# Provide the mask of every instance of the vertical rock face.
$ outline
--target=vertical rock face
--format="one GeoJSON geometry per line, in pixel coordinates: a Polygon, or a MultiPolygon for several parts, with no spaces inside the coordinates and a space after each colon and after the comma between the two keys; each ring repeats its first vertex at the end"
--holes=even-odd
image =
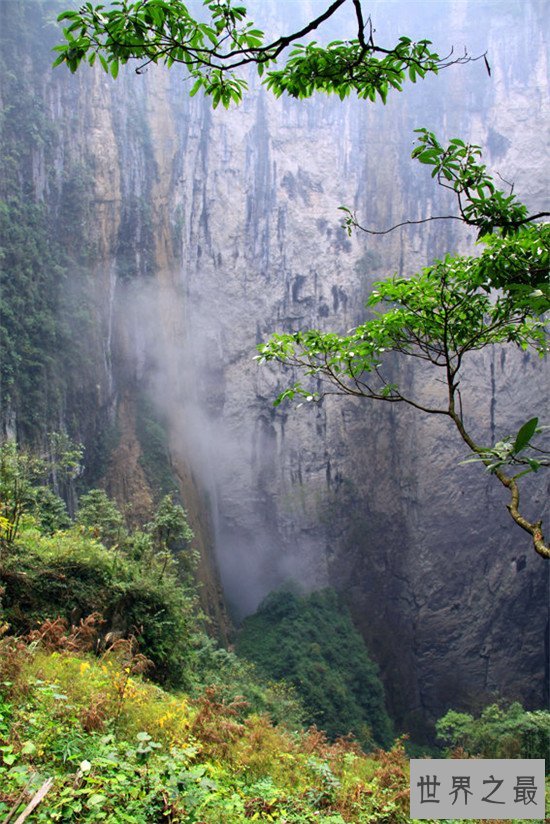
{"type": "Polygon", "coordinates": [[[166,352],[181,328],[183,310],[171,297],[181,269],[172,191],[174,170],[181,165],[170,102],[164,96],[168,78],[159,74],[151,85],[135,83],[131,70],[116,83],[102,73],[84,68],[73,77],[63,70],[51,71],[51,47],[59,40],[54,18],[65,6],[62,0],[47,0],[26,4],[9,1],[0,5],[2,79],[0,93],[3,110],[0,191],[3,238],[2,279],[3,317],[2,434],[42,446],[48,431],[65,431],[85,445],[84,481],[88,486],[101,485],[124,507],[132,523],[147,521],[157,500],[176,479],[195,531],[204,605],[223,637],[228,626],[213,557],[208,507],[183,456],[170,457],[166,425],[153,410],[148,394],[152,360],[145,346],[150,336],[166,352]]]}
{"type": "MultiPolygon", "coordinates": [[[[394,3],[373,10],[377,28],[430,36],[441,49],[466,42],[474,55],[488,49],[492,78],[481,61],[410,88],[381,108],[351,100],[275,101],[258,91],[237,110],[212,113],[204,103],[183,103],[179,130],[184,164],[179,196],[184,223],[182,280],[187,312],[178,397],[168,387],[160,393],[172,411],[173,435],[209,490],[215,526],[217,556],[228,599],[238,615],[248,612],[274,586],[293,576],[310,588],[331,582],[343,593],[380,664],[395,719],[420,735],[428,720],[452,705],[473,707],[502,694],[537,706],[545,703],[545,639],[548,597],[547,570],[506,514],[504,495],[475,467],[458,466],[465,453],[448,425],[397,408],[378,408],[341,399],[327,399],[319,406],[274,409],[270,402],[292,376],[253,363],[253,344],[274,331],[318,326],[345,331],[363,316],[362,304],[373,278],[394,271],[411,272],[447,251],[474,251],[474,238],[445,223],[403,229],[383,237],[347,237],[340,227],[339,204],[356,207],[363,222],[380,230],[402,220],[452,212],[454,205],[409,158],[414,128],[424,125],[448,138],[458,135],[486,146],[489,166],[516,181],[516,190],[536,211],[543,207],[542,158],[535,126],[543,115],[544,49],[526,45],[539,36],[537,4],[505,5],[497,19],[492,5],[440,4],[417,4],[407,20],[394,3]]],[[[504,434],[541,409],[547,397],[548,374],[543,365],[505,350],[473,358],[468,375],[466,416],[481,441],[504,434]]],[[[422,390],[432,377],[395,366],[397,377],[422,390]]],[[[544,507],[540,483],[526,492],[526,504],[534,513],[544,507]]]]}
{"type": "MultiPolygon", "coordinates": [[[[545,82],[542,7],[539,3],[491,3],[373,3],[372,15],[381,40],[401,34],[430,37],[440,51],[466,43],[474,55],[488,48],[493,77],[488,77],[482,61],[447,71],[390,99],[386,107],[353,100],[276,101],[256,88],[238,109],[213,112],[207,102],[190,98],[176,70],[137,77],[129,69],[116,83],[98,72],[44,75],[38,95],[57,136],[52,149],[33,152],[34,196],[55,214],[64,196],[75,210],[83,191],[62,188],[68,166],[85,168],[87,212],[78,237],[90,246],[80,287],[88,316],[89,368],[80,354],[55,417],[100,453],[92,469],[116,495],[134,506],[136,518],[151,507],[160,467],[150,455],[152,417],[163,424],[170,447],[171,472],[176,474],[201,547],[206,607],[224,623],[212,560],[212,543],[228,601],[237,617],[251,611],[268,591],[291,576],[310,588],[330,583],[340,589],[381,668],[397,723],[421,734],[428,720],[452,705],[472,707],[499,693],[534,706],[544,704],[544,663],[548,597],[548,570],[508,519],[502,495],[477,468],[457,466],[464,453],[448,426],[399,409],[333,398],[297,409],[272,407],[272,400],[293,376],[253,362],[256,344],[272,332],[317,326],[344,332],[363,318],[363,303],[374,278],[396,271],[411,273],[445,251],[473,250],[473,238],[445,222],[401,229],[383,237],[346,236],[337,206],[355,207],[362,222],[380,230],[403,220],[449,213],[455,206],[409,158],[414,128],[425,126],[447,138],[459,136],[487,146],[489,167],[516,181],[516,192],[538,211],[544,207],[544,174],[539,129],[544,121],[545,82]]],[[[548,372],[529,358],[505,351],[482,356],[470,364],[466,414],[481,440],[504,434],[543,408],[548,391],[548,372]]],[[[395,365],[396,378],[432,392],[423,375],[395,365]]],[[[525,497],[535,513],[542,508],[539,483],[525,497]]],[[[276,25],[276,9],[260,5],[272,15],[268,25],[276,25]]]]}

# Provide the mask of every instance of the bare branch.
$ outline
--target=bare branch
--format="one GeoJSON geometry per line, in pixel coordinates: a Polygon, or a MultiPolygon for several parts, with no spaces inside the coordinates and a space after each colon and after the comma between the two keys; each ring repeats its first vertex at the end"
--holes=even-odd
{"type": "Polygon", "coordinates": [[[454,215],[434,216],[418,220],[407,220],[397,224],[385,230],[375,230],[367,228],[361,225],[357,220],[354,212],[353,217],[350,212],[350,217],[347,222],[349,226],[350,223],[357,229],[368,234],[375,235],[385,235],[403,226],[423,224],[435,220],[455,220],[462,221],[463,219],[459,216],[454,215]]]}
{"type": "MultiPolygon", "coordinates": [[[[364,34],[365,26],[363,17],[361,4],[360,0],[353,0],[353,4],[355,8],[356,15],[358,24],[358,39],[364,54],[369,48],[365,40],[364,34]]],[[[371,30],[371,37],[370,39],[372,44],[372,27],[371,30]]]]}

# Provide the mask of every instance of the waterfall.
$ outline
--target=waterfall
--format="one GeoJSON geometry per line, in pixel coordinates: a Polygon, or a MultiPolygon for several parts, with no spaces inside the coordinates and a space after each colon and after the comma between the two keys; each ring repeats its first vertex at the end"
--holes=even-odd
{"type": "Polygon", "coordinates": [[[105,341],[104,355],[105,361],[105,367],[107,378],[107,395],[109,404],[111,407],[111,414],[115,414],[113,405],[115,388],[114,384],[113,369],[113,362],[114,358],[113,347],[113,338],[115,318],[115,302],[117,286],[117,276],[116,261],[114,260],[109,264],[108,279],[107,320],[107,331],[105,341]]]}

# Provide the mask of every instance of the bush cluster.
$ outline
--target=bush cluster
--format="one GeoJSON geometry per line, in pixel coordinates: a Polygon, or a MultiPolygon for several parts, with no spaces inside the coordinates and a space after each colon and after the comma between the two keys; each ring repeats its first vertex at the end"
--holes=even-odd
{"type": "MultiPolygon", "coordinates": [[[[132,531],[105,492],[95,489],[82,496],[75,522],[48,484],[48,469],[41,460],[19,454],[12,444],[0,449],[0,821],[14,820],[32,799],[40,799],[28,822],[106,822],[110,824],[244,824],[252,819],[285,824],[409,823],[408,762],[403,739],[391,744],[391,728],[377,671],[336,594],[328,590],[302,597],[290,592],[273,593],[244,625],[238,646],[258,665],[216,645],[205,633],[194,578],[195,554],[184,510],[167,495],[148,524],[132,531]],[[364,754],[377,743],[391,748],[364,754]]],[[[448,744],[474,755],[541,757],[550,713],[526,713],[518,704],[506,709],[490,706],[480,719],[450,711],[437,728],[448,744]]],[[[63,451],[67,471],[74,471],[74,450],[63,451]]]]}
{"type": "Polygon", "coordinates": [[[332,737],[353,733],[365,747],[388,746],[392,739],[392,725],[385,708],[383,687],[376,666],[370,658],[363,639],[354,627],[349,612],[333,590],[325,589],[304,597],[289,590],[275,592],[268,596],[254,615],[245,619],[238,640],[237,649],[240,654],[254,662],[263,674],[274,679],[283,679],[293,685],[304,706],[307,724],[315,724],[332,737]]]}

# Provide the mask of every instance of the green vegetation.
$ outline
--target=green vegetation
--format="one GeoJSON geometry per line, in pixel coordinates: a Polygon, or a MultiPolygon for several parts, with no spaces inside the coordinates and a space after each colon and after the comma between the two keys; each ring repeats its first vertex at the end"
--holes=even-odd
{"type": "MultiPolygon", "coordinates": [[[[166,495],[150,522],[130,532],[115,505],[100,489],[82,496],[78,522],[67,525],[68,514],[47,483],[52,481],[51,465],[6,443],[2,448],[0,541],[0,821],[11,820],[43,792],[28,822],[75,822],[219,824],[264,820],[282,824],[408,823],[408,761],[403,740],[367,755],[354,737],[337,735],[355,729],[363,745],[391,744],[391,730],[377,673],[349,617],[330,589],[304,597],[288,592],[273,593],[243,627],[240,646],[259,666],[217,646],[204,632],[193,575],[192,534],[181,506],[166,495]],[[18,512],[17,530],[10,530],[12,513],[18,512]],[[332,741],[316,725],[304,730],[312,721],[325,727],[332,741]]],[[[481,744],[487,754],[541,756],[549,713],[526,713],[518,704],[506,710],[489,707],[479,722],[464,714],[449,712],[437,727],[445,741],[476,755],[481,744]]],[[[62,439],[53,439],[58,481],[64,471],[73,472],[79,451],[62,439]]]]}
{"type": "Polygon", "coordinates": [[[123,542],[127,536],[123,517],[116,505],[106,494],[103,489],[93,489],[81,496],[79,503],[79,509],[77,517],[77,523],[90,529],[93,533],[95,538],[99,539],[105,547],[110,548],[123,542]]]}
{"type": "Polygon", "coordinates": [[[66,488],[71,484],[79,470],[83,447],[71,443],[63,434],[51,433],[47,439],[46,456],[39,456],[30,452],[18,450],[16,442],[7,442],[0,445],[0,555],[12,547],[18,535],[22,517],[26,513],[32,513],[46,532],[51,532],[69,525],[68,514],[64,503],[48,484],[66,488]]]}
{"type": "Polygon", "coordinates": [[[34,822],[96,822],[142,824],[165,820],[174,824],[242,824],[251,820],[271,821],[275,824],[352,824],[417,824],[408,817],[408,760],[401,740],[390,750],[365,755],[352,741],[341,739],[330,744],[319,730],[292,731],[256,712],[241,699],[224,699],[214,687],[204,687],[198,696],[165,691],[147,681],[142,674],[147,662],[128,645],[120,642],[93,656],[89,650],[97,644],[97,628],[90,620],[63,632],[55,621],[43,625],[26,641],[5,634],[0,643],[0,817],[11,811],[20,812],[44,783],[51,787],[28,820],[34,822]]]}
{"type": "Polygon", "coordinates": [[[460,748],[467,756],[486,758],[503,758],[544,759],[550,765],[550,711],[526,711],[517,701],[507,707],[494,704],[484,709],[479,718],[474,718],[472,715],[451,710],[437,722],[436,727],[439,740],[453,748],[460,748]]]}
{"type": "Polygon", "coordinates": [[[140,649],[154,663],[154,676],[163,683],[182,684],[191,680],[193,649],[192,635],[197,615],[197,598],[194,577],[195,555],[190,545],[193,535],[187,523],[183,508],[168,498],[162,500],[151,522],[140,530],[128,531],[121,513],[103,490],[92,490],[80,498],[81,507],[75,524],[71,523],[62,501],[45,484],[55,471],[55,478],[75,472],[80,451],[52,438],[60,453],[55,465],[17,448],[12,442],[0,446],[0,550],[3,617],[20,635],[32,631],[39,622],[60,618],[73,623],[94,613],[102,615],[105,635],[139,638],[140,649]]]}
{"type": "Polygon", "coordinates": [[[307,723],[316,725],[332,737],[341,736],[351,732],[367,747],[388,745],[392,737],[392,725],[385,709],[383,688],[375,665],[370,659],[362,638],[355,629],[348,611],[340,602],[335,592],[328,589],[302,597],[290,591],[275,592],[268,596],[254,615],[245,619],[238,639],[237,652],[255,663],[266,676],[279,680],[283,679],[293,685],[304,706],[307,723]]]}
{"type": "Polygon", "coordinates": [[[279,822],[319,822],[338,824],[348,821],[379,822],[381,814],[396,822],[408,822],[407,764],[402,745],[390,752],[367,758],[350,742],[329,743],[318,731],[293,733],[250,710],[243,701],[223,701],[212,686],[195,699],[179,693],[166,693],[144,680],[140,673],[143,664],[127,648],[109,649],[97,659],[84,651],[93,639],[88,627],[61,636],[49,626],[41,627],[41,641],[28,646],[8,636],[1,642],[0,677],[4,686],[0,709],[0,816],[15,804],[20,808],[47,778],[53,778],[52,788],[30,821],[143,822],[159,821],[234,824],[252,819],[279,822]]]}
{"type": "MultiPolygon", "coordinates": [[[[48,441],[48,458],[18,452],[14,444],[3,445],[0,460],[0,818],[12,822],[39,788],[46,792],[28,821],[218,823],[247,821],[405,824],[408,820],[408,766],[403,741],[368,754],[346,733],[353,731],[364,748],[391,745],[392,732],[376,668],[334,592],[272,594],[243,628],[238,646],[257,666],[219,647],[205,635],[194,580],[195,554],[184,510],[174,499],[162,428],[145,409],[137,417],[145,471],[161,501],[151,521],[132,531],[103,489],[82,494],[75,523],[58,493],[73,487],[78,459],[57,442],[48,441]]],[[[479,259],[447,257],[409,280],[380,281],[368,305],[390,308],[345,337],[309,331],[278,336],[260,350],[264,360],[277,359],[329,380],[339,391],[411,406],[450,417],[473,454],[511,493],[510,512],[542,556],[549,556],[540,521],[529,523],[519,512],[518,478],[547,465],[536,440],[541,431],[536,417],[496,444],[480,445],[465,428],[458,385],[463,358],[469,353],[501,342],[544,349],[544,331],[538,315],[548,307],[548,234],[513,196],[497,189],[479,162],[479,150],[456,139],[444,148],[424,130],[414,155],[457,195],[461,220],[477,229],[486,248],[479,259]],[[448,406],[432,410],[383,379],[381,369],[385,350],[416,357],[446,372],[448,406]]],[[[23,4],[2,36],[3,97],[13,102],[0,123],[0,220],[2,280],[2,385],[7,408],[16,416],[19,441],[46,443],[50,421],[63,418],[73,376],[85,387],[97,364],[96,327],[88,273],[92,244],[85,228],[92,203],[91,171],[68,157],[60,172],[52,175],[60,133],[49,119],[36,68],[54,31],[33,29],[27,4],[23,4]],[[47,187],[52,210],[42,202],[47,187]],[[22,39],[29,60],[21,61],[22,39]]],[[[98,63],[114,77],[127,61],[181,63],[215,105],[239,101],[247,84],[233,72],[246,64],[255,65],[271,92],[302,98],[319,91],[374,99],[445,66],[426,40],[401,39],[390,50],[379,47],[357,1],[353,3],[358,37],[324,46],[294,42],[316,29],[348,0],[337,0],[300,31],[267,44],[239,5],[207,1],[208,22],[196,21],[182,2],[122,0],[106,9],[88,4],[60,16],[67,25],[57,61],[75,71],[82,62],[98,63]],[[284,69],[275,69],[276,59],[295,43],[284,69]]],[[[479,719],[450,710],[436,728],[443,742],[468,754],[507,757],[547,755],[549,715],[514,706],[486,708],[479,719]]],[[[147,197],[131,203],[123,220],[124,231],[135,234],[148,215],[147,197]]],[[[125,235],[119,274],[125,279],[138,271],[134,245],[125,235]]],[[[77,419],[87,399],[77,394],[68,406],[77,419]]],[[[297,385],[283,394],[315,396],[297,385]]],[[[107,449],[99,442],[95,474],[107,449]]],[[[362,228],[347,210],[347,228],[362,228]]]]}
{"type": "MultiPolygon", "coordinates": [[[[408,278],[400,274],[375,283],[366,305],[374,311],[369,319],[345,335],[313,329],[272,335],[269,342],[258,346],[260,362],[276,360],[312,378],[315,389],[296,383],[281,393],[276,403],[298,396],[312,402],[327,392],[408,406],[429,415],[443,416],[451,421],[470,452],[509,492],[508,510],[515,523],[529,534],[536,553],[550,559],[550,550],[542,533],[542,520],[528,520],[520,511],[519,479],[550,464],[538,417],[526,422],[515,435],[506,435],[495,444],[485,444],[474,435],[475,423],[467,415],[467,389],[463,392],[465,364],[473,353],[494,346],[513,345],[525,351],[531,348],[542,357],[548,352],[547,329],[543,314],[550,306],[550,226],[532,222],[546,213],[528,216],[526,207],[512,194],[498,190],[481,161],[481,149],[455,138],[444,148],[432,133],[420,128],[419,145],[413,150],[413,157],[433,167],[432,176],[456,194],[460,215],[449,216],[476,228],[483,251],[479,257],[447,256],[408,278]],[[395,356],[414,359],[418,370],[424,368],[415,393],[387,379],[395,356]],[[423,393],[424,385],[436,386],[438,380],[442,385],[442,392],[423,393]]],[[[347,229],[362,228],[353,213],[345,208],[347,229]]]]}
{"type": "Polygon", "coordinates": [[[144,393],[140,393],[137,398],[136,411],[136,433],[138,437],[141,451],[140,463],[150,488],[160,495],[165,495],[173,493],[176,487],[168,449],[168,435],[163,421],[159,419],[159,413],[144,393]]]}
{"type": "Polygon", "coordinates": [[[114,633],[116,637],[136,636],[141,650],[154,663],[154,677],[164,683],[181,684],[190,678],[192,617],[195,610],[195,593],[185,589],[172,570],[166,569],[164,559],[157,559],[148,540],[143,541],[138,559],[129,555],[136,543],[136,536],[129,537],[125,548],[108,549],[93,537],[93,531],[74,526],[67,530],[50,535],[43,534],[29,517],[21,528],[18,540],[3,565],[1,572],[4,618],[17,633],[28,633],[41,621],[61,617],[68,621],[75,621],[94,612],[103,615],[105,634],[114,633]]]}
{"type": "MultiPolygon", "coordinates": [[[[61,0],[35,0],[31,3],[0,2],[0,71],[2,78],[2,110],[0,114],[0,383],[3,427],[13,431],[20,443],[43,448],[48,430],[64,426],[73,437],[87,440],[87,457],[83,487],[100,484],[119,436],[112,418],[107,378],[104,333],[105,325],[104,263],[99,252],[95,167],[95,160],[88,152],[85,139],[69,139],[79,133],[87,110],[73,106],[73,91],[62,76],[50,83],[51,50],[59,33],[54,17],[63,7],[61,0]]],[[[116,249],[116,274],[120,281],[153,273],[152,221],[146,208],[156,172],[142,108],[136,104],[131,113],[132,137],[144,149],[146,178],[139,204],[128,195],[121,205],[120,225],[112,242],[116,249]]],[[[175,488],[153,409],[137,419],[148,481],[164,495],[175,488]]],[[[116,135],[122,159],[127,136],[115,110],[116,135]]]]}
{"type": "Polygon", "coordinates": [[[87,2],[78,10],[65,10],[58,18],[64,25],[64,42],[54,47],[58,54],[53,66],[64,64],[74,73],[83,62],[93,66],[97,59],[102,68],[114,78],[118,76],[120,66],[135,60],[139,62],[138,73],[151,63],[180,64],[194,84],[190,92],[191,97],[201,89],[212,98],[213,107],[240,102],[248,84],[236,71],[250,65],[255,67],[265,86],[277,96],[285,94],[298,98],[310,98],[315,92],[336,93],[342,100],[354,91],[359,98],[374,101],[378,96],[384,103],[391,88],[400,91],[407,79],[413,83],[454,63],[464,63],[471,59],[467,55],[451,60],[432,51],[430,41],[425,39],[414,42],[409,37],[400,37],[393,47],[385,48],[375,43],[375,32],[370,17],[365,20],[360,3],[346,0],[334,0],[321,15],[305,24],[300,30],[266,43],[264,33],[248,18],[246,7],[231,2],[203,1],[206,21],[195,17],[181,0],[150,0],[146,3],[122,0],[109,8],[87,2]],[[320,27],[346,3],[355,17],[355,30],[349,39],[334,41],[323,47],[314,41],[303,44],[296,42],[320,27]],[[286,52],[293,45],[283,69],[277,69],[278,59],[286,52]]]}
{"type": "Polygon", "coordinates": [[[73,409],[78,402],[76,387],[82,385],[82,376],[91,369],[90,356],[94,351],[93,331],[89,309],[82,299],[91,292],[86,267],[90,245],[89,231],[92,190],[89,171],[67,154],[60,172],[57,156],[63,125],[52,118],[39,78],[47,71],[48,55],[55,38],[55,29],[36,22],[37,4],[2,4],[0,30],[0,63],[3,109],[0,115],[0,336],[0,379],[3,409],[16,423],[18,437],[22,442],[39,443],[51,426],[58,426],[69,395],[73,409]],[[23,50],[26,60],[19,60],[23,50]]]}

